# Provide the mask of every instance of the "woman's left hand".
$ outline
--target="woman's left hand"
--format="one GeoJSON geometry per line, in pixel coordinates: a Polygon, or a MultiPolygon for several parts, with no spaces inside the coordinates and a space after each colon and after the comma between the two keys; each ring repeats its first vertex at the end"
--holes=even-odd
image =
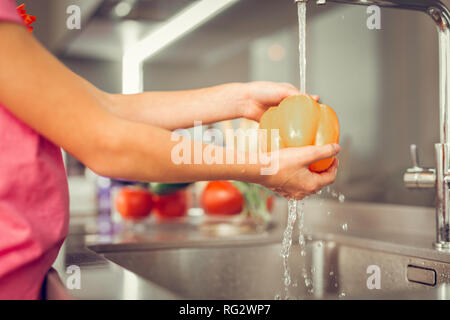
{"type": "Polygon", "coordinates": [[[248,83],[232,83],[194,90],[176,91],[147,92],[131,95],[113,95],[97,92],[98,97],[103,97],[104,104],[114,115],[136,122],[140,122],[171,130],[192,127],[195,121],[201,121],[204,125],[230,119],[243,118],[259,121],[261,116],[269,107],[278,106],[281,101],[287,97],[300,94],[299,90],[294,86],[287,83],[265,82],[252,82],[248,83]]]}
{"type": "Polygon", "coordinates": [[[281,101],[287,97],[300,94],[299,90],[291,84],[287,83],[263,82],[257,82],[243,83],[241,90],[243,90],[244,97],[241,104],[241,108],[242,117],[252,120],[258,121],[264,112],[269,108],[273,106],[277,106],[281,101]]]}

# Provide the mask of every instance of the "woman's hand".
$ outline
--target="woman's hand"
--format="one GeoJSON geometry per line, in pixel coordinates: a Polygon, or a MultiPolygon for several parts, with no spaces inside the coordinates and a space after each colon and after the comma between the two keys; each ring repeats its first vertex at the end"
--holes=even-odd
{"type": "MultiPolygon", "coordinates": [[[[252,82],[248,83],[241,83],[239,88],[241,95],[239,106],[240,106],[240,116],[252,120],[259,121],[263,113],[269,108],[273,106],[278,106],[282,100],[290,96],[300,94],[299,90],[294,85],[287,83],[265,82],[252,82]]],[[[320,100],[318,96],[310,96],[317,101],[320,100]]]]}
{"type": "Polygon", "coordinates": [[[261,180],[258,182],[284,197],[289,198],[294,198],[298,200],[315,193],[325,186],[333,183],[336,176],[338,165],[338,159],[336,158],[332,165],[327,171],[320,173],[311,172],[307,166],[316,161],[336,156],[340,150],[340,146],[336,144],[330,144],[322,146],[310,146],[295,148],[288,148],[282,149],[274,153],[275,158],[271,161],[278,161],[278,171],[273,175],[260,176],[261,180]]]}

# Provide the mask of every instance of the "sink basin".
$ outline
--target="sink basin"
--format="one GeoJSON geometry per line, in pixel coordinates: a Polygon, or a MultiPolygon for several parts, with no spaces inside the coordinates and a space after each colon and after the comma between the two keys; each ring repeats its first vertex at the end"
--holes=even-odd
{"type": "MultiPolygon", "coordinates": [[[[433,246],[435,231],[433,208],[427,208],[359,203],[336,203],[309,200],[305,206],[306,255],[302,256],[300,246],[294,242],[288,262],[291,282],[285,285],[285,267],[280,252],[285,220],[280,214],[281,221],[276,229],[258,236],[222,238],[218,237],[179,237],[179,232],[174,231],[162,241],[149,234],[146,238],[122,238],[105,242],[93,239],[88,248],[143,280],[150,289],[139,289],[132,278],[124,284],[124,288],[132,288],[133,297],[144,297],[150,292],[153,298],[159,298],[155,288],[161,288],[172,297],[183,299],[378,299],[429,299],[450,298],[450,265],[450,253],[436,250],[433,246]],[[379,272],[379,288],[371,288],[376,283],[374,272],[379,272]],[[139,290],[146,292],[140,295],[139,290]]],[[[287,208],[281,208],[280,212],[286,212],[287,208]]]]}
{"type": "MultiPolygon", "coordinates": [[[[91,248],[109,260],[153,283],[168,290],[180,299],[286,299],[386,298],[396,292],[401,292],[404,297],[413,296],[414,289],[434,288],[442,283],[450,282],[446,275],[450,273],[450,263],[369,249],[354,244],[361,243],[357,239],[323,240],[319,239],[310,240],[306,246],[306,255],[302,257],[299,245],[293,245],[288,262],[291,281],[289,285],[285,285],[283,260],[280,255],[281,246],[279,242],[239,244],[227,244],[197,243],[195,247],[177,245],[148,248],[134,251],[102,252],[102,245],[91,248]],[[367,274],[367,268],[374,265],[380,268],[380,289],[368,289],[367,282],[373,271],[367,274]]],[[[394,299],[400,297],[393,294],[394,299]]]]}

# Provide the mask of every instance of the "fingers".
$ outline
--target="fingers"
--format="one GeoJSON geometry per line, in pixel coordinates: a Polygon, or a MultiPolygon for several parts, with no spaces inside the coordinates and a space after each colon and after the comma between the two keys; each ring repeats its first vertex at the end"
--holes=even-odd
{"type": "Polygon", "coordinates": [[[271,190],[287,198],[301,199],[307,196],[315,194],[325,186],[335,182],[339,162],[337,158],[335,158],[330,168],[323,172],[317,173],[311,172],[308,168],[302,167],[301,169],[295,168],[295,175],[289,175],[289,178],[276,187],[268,186],[271,190]]]}
{"type": "Polygon", "coordinates": [[[299,90],[294,86],[290,84],[286,83],[267,82],[263,82],[262,81],[249,83],[252,89],[253,94],[253,98],[259,102],[267,106],[274,106],[278,105],[281,101],[287,97],[300,94],[299,90]]]}
{"type": "Polygon", "coordinates": [[[317,161],[334,157],[338,154],[340,150],[340,146],[337,144],[326,144],[328,145],[318,146],[310,146],[302,147],[303,155],[303,160],[305,164],[310,164],[317,161]]]}
{"type": "Polygon", "coordinates": [[[283,100],[289,96],[298,95],[300,94],[299,90],[294,86],[292,84],[286,83],[274,83],[277,92],[276,96],[276,100],[278,100],[276,104],[277,105],[283,100]]]}
{"type": "Polygon", "coordinates": [[[339,164],[339,159],[335,158],[330,168],[323,172],[314,175],[319,188],[320,189],[325,186],[334,183],[336,177],[337,171],[339,164]]]}
{"type": "Polygon", "coordinates": [[[301,93],[300,92],[298,88],[293,85],[289,83],[281,83],[277,84],[280,85],[281,89],[286,92],[286,97],[293,95],[297,95],[301,93]]]}
{"type": "MultiPolygon", "coordinates": [[[[285,89],[289,91],[292,94],[290,94],[285,97],[292,95],[296,95],[300,94],[300,92],[298,88],[297,88],[293,85],[289,83],[284,83],[286,82],[280,84],[285,87],[285,89]]],[[[307,94],[314,100],[314,101],[319,102],[320,98],[318,95],[307,94]]]]}
{"type": "Polygon", "coordinates": [[[335,159],[332,164],[330,168],[325,171],[321,173],[315,173],[311,172],[308,183],[305,185],[304,190],[310,195],[315,194],[325,186],[332,184],[335,182],[338,166],[338,159],[335,159]]]}
{"type": "Polygon", "coordinates": [[[309,95],[311,98],[317,102],[319,102],[320,99],[319,96],[315,95],[309,95]]]}
{"type": "Polygon", "coordinates": [[[317,161],[329,158],[335,157],[338,153],[340,149],[339,145],[335,144],[322,146],[312,146],[297,148],[288,148],[278,151],[283,153],[280,162],[288,164],[279,173],[282,178],[281,183],[277,180],[277,175],[272,176],[272,181],[274,177],[276,182],[272,186],[276,185],[274,191],[285,197],[299,199],[316,193],[325,186],[335,182],[339,162],[336,157],[330,167],[325,171],[320,173],[316,173],[309,170],[308,164],[317,161]]]}
{"type": "MultiPolygon", "coordinates": [[[[257,81],[249,84],[254,88],[254,97],[261,102],[266,105],[271,106],[277,105],[284,99],[290,96],[297,95],[301,94],[298,88],[293,85],[289,83],[280,83],[274,82],[257,81]]],[[[319,101],[319,96],[315,95],[308,95],[317,102],[319,101]]]]}

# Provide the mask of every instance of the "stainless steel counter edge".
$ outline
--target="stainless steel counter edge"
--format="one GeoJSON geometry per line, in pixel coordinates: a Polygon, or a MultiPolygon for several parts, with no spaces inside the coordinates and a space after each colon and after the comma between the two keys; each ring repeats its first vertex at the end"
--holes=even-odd
{"type": "MultiPolygon", "coordinates": [[[[263,234],[242,236],[226,239],[215,239],[198,237],[190,240],[180,241],[136,241],[129,243],[118,243],[112,238],[110,242],[101,241],[96,243],[97,234],[69,234],[54,265],[65,287],[73,274],[67,272],[69,266],[78,266],[80,273],[80,288],[67,289],[70,295],[76,299],[178,299],[182,298],[106,259],[92,250],[99,252],[109,252],[147,250],[162,250],[174,248],[229,247],[236,245],[262,245],[280,242],[284,225],[279,224],[277,228],[263,234]]],[[[388,205],[358,204],[353,203],[339,204],[335,202],[310,201],[305,210],[314,211],[309,220],[308,229],[315,240],[326,240],[337,241],[352,246],[358,246],[371,249],[450,263],[450,254],[436,250],[432,246],[433,223],[428,222],[434,217],[429,212],[430,208],[422,208],[388,205]],[[370,221],[380,220],[384,225],[389,219],[391,223],[383,230],[380,224],[362,225],[353,224],[351,232],[339,232],[336,223],[347,219],[356,214],[353,220],[366,221],[366,215],[370,214],[370,221]],[[416,215],[417,225],[411,226],[411,219],[408,219],[408,228],[398,233],[392,233],[392,229],[397,225],[402,225],[402,221],[412,213],[416,215]],[[331,209],[336,213],[332,218],[324,218],[324,213],[331,209]],[[422,230],[422,234],[412,233],[407,230],[422,230]],[[374,217],[374,211],[378,212],[379,217],[374,217]],[[389,212],[394,210],[396,214],[389,212]]],[[[428,294],[418,294],[433,299],[436,294],[427,290],[428,294]]],[[[92,223],[92,218],[86,218],[86,222],[92,223]]]]}

